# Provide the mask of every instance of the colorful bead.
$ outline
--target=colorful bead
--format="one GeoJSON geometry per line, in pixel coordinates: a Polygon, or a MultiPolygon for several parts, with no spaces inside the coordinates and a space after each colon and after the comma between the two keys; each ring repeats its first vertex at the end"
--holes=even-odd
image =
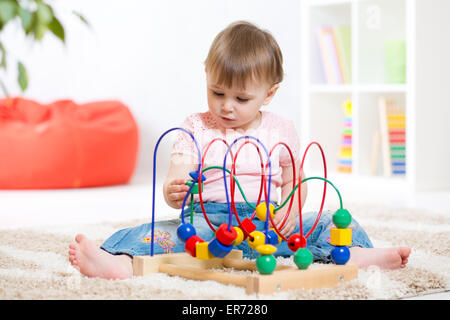
{"type": "Polygon", "coordinates": [[[262,255],[257,258],[256,263],[256,267],[259,273],[264,274],[271,274],[276,268],[276,260],[274,256],[272,255],[262,255]]]}
{"type": "Polygon", "coordinates": [[[307,242],[304,236],[296,233],[295,233],[291,235],[288,240],[288,247],[294,252],[295,252],[300,248],[306,248],[307,244],[307,242]]]}
{"type": "Polygon", "coordinates": [[[245,218],[243,221],[241,221],[240,227],[243,231],[246,238],[251,232],[252,232],[256,230],[256,228],[257,228],[249,218],[245,218]]]}
{"type": "Polygon", "coordinates": [[[209,259],[213,259],[215,258],[213,254],[209,251],[208,247],[209,243],[207,242],[197,242],[196,245],[196,258],[205,260],[209,259]]]}
{"type": "Polygon", "coordinates": [[[278,249],[274,246],[270,244],[263,244],[265,245],[260,245],[255,249],[262,255],[270,255],[276,252],[277,250],[278,249]]]}
{"type": "Polygon", "coordinates": [[[183,223],[182,225],[181,223],[177,229],[177,235],[179,239],[183,242],[185,242],[191,237],[195,235],[196,235],[196,231],[193,225],[189,223],[183,223]]]}
{"type": "MultiPolygon", "coordinates": [[[[192,188],[190,192],[192,194],[197,194],[199,193],[199,189],[197,181],[192,188]]],[[[194,181],[190,180],[185,183],[185,184],[189,186],[191,186],[193,182],[194,181]]],[[[203,189],[203,180],[202,182],[202,191],[203,189]]]]}
{"type": "Polygon", "coordinates": [[[277,234],[275,230],[271,228],[267,234],[265,230],[263,232],[266,236],[267,238],[267,242],[270,244],[275,246],[281,243],[282,238],[277,234]]]}
{"type": "Polygon", "coordinates": [[[199,237],[200,236],[194,235],[187,240],[185,244],[185,251],[191,255],[191,256],[196,257],[196,244],[199,242],[204,242],[204,240],[199,237]]]}
{"type": "Polygon", "coordinates": [[[219,242],[226,246],[230,246],[233,243],[237,236],[237,234],[236,230],[232,227],[231,226],[229,231],[228,228],[228,224],[225,223],[220,225],[218,229],[216,231],[216,237],[219,242]]]}
{"type": "Polygon", "coordinates": [[[265,243],[265,234],[260,231],[254,231],[249,235],[251,236],[247,239],[249,246],[250,247],[255,250],[258,246],[266,244],[265,243]]]}
{"type": "Polygon", "coordinates": [[[294,257],[294,261],[298,268],[302,270],[306,270],[313,261],[313,256],[309,249],[305,248],[299,248],[295,253],[294,257]]]}
{"type": "Polygon", "coordinates": [[[232,249],[232,246],[226,246],[220,243],[217,239],[218,238],[215,238],[209,243],[208,248],[212,255],[213,255],[218,258],[222,258],[226,256],[232,249]]]}
{"type": "Polygon", "coordinates": [[[244,239],[244,234],[241,228],[237,227],[232,227],[236,230],[237,236],[233,243],[233,245],[237,246],[237,245],[241,244],[244,239]]]}
{"type": "Polygon", "coordinates": [[[334,263],[338,265],[343,265],[349,260],[350,256],[350,252],[347,246],[336,246],[335,247],[331,252],[331,256],[334,263]]]}
{"type": "Polygon", "coordinates": [[[338,229],[332,228],[330,232],[331,240],[330,239],[330,244],[336,246],[350,246],[352,243],[352,229],[338,229]]]}
{"type": "Polygon", "coordinates": [[[333,222],[336,227],[340,229],[344,229],[348,227],[351,224],[352,218],[348,210],[344,209],[338,209],[333,215],[333,222]]]}
{"type": "MultiPolygon", "coordinates": [[[[256,208],[256,215],[258,219],[262,221],[266,221],[267,211],[267,207],[265,202],[261,202],[256,208]]],[[[271,203],[269,203],[269,207],[270,213],[272,217],[273,218],[275,214],[274,213],[275,206],[271,203]]]]}
{"type": "MultiPolygon", "coordinates": [[[[198,171],[193,171],[189,173],[189,174],[194,181],[198,181],[198,171]]],[[[201,178],[201,180],[204,181],[206,180],[206,178],[202,173],[201,178]]]]}

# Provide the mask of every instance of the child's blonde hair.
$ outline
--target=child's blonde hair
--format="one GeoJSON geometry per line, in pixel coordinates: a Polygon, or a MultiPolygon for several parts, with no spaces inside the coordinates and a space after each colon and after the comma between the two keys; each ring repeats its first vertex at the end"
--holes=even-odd
{"type": "Polygon", "coordinates": [[[246,21],[239,21],[231,24],[217,35],[212,44],[205,62],[206,71],[212,76],[218,85],[224,85],[230,88],[234,86],[244,89],[247,82],[252,81],[267,82],[271,85],[279,83],[283,80],[282,53],[275,39],[268,31],[262,30],[256,26],[246,21]]]}

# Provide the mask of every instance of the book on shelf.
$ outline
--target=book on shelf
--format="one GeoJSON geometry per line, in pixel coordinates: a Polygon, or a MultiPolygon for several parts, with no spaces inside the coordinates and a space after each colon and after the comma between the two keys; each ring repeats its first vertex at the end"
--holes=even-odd
{"type": "Polygon", "coordinates": [[[337,168],[338,172],[348,173],[352,173],[352,105],[351,100],[346,100],[343,104],[344,113],[344,117],[342,135],[341,144],[339,149],[338,158],[337,168]]]}
{"type": "Polygon", "coordinates": [[[351,29],[350,25],[339,25],[333,27],[332,30],[336,40],[336,45],[338,57],[343,76],[343,83],[352,83],[351,66],[351,29]]]}
{"type": "Polygon", "coordinates": [[[371,173],[375,174],[378,163],[374,160],[377,158],[379,147],[381,147],[382,165],[384,176],[389,177],[396,175],[406,175],[406,116],[404,107],[398,105],[392,100],[381,97],[379,99],[379,131],[374,134],[374,143],[378,146],[373,148],[371,173]]]}
{"type": "Polygon", "coordinates": [[[351,30],[349,25],[338,25],[340,26],[328,27],[324,26],[317,29],[317,36],[321,60],[325,78],[328,84],[336,84],[351,83],[351,30]]]}

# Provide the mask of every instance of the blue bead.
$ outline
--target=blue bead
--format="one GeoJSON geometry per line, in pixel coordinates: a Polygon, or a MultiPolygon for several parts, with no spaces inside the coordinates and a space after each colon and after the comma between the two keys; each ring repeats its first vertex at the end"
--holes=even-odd
{"type": "Polygon", "coordinates": [[[224,257],[232,250],[233,246],[227,246],[222,244],[215,238],[209,243],[208,248],[209,250],[215,257],[219,258],[223,258],[224,257]]]}
{"type": "MultiPolygon", "coordinates": [[[[269,244],[276,246],[279,244],[279,239],[277,233],[273,230],[269,230],[266,236],[266,243],[269,244]]],[[[263,233],[266,234],[266,232],[264,229],[263,233]]]]}
{"type": "Polygon", "coordinates": [[[180,240],[184,242],[185,242],[192,236],[196,235],[196,231],[193,225],[188,223],[186,223],[179,225],[179,227],[177,229],[177,235],[180,240]]]}
{"type": "Polygon", "coordinates": [[[331,256],[334,263],[338,265],[343,265],[349,260],[350,256],[350,252],[347,246],[335,246],[335,247],[331,252],[331,256]]]}
{"type": "MultiPolygon", "coordinates": [[[[189,173],[189,174],[196,183],[198,180],[198,171],[193,171],[189,173]]],[[[202,174],[201,178],[203,182],[204,181],[206,180],[206,177],[202,174]]]]}

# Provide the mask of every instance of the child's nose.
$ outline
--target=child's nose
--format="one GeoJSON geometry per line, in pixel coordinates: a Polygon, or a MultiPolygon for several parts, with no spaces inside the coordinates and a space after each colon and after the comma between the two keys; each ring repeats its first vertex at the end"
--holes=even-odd
{"type": "Polygon", "coordinates": [[[233,106],[232,101],[228,100],[225,100],[222,106],[222,110],[225,112],[229,112],[233,111],[233,106]]]}

